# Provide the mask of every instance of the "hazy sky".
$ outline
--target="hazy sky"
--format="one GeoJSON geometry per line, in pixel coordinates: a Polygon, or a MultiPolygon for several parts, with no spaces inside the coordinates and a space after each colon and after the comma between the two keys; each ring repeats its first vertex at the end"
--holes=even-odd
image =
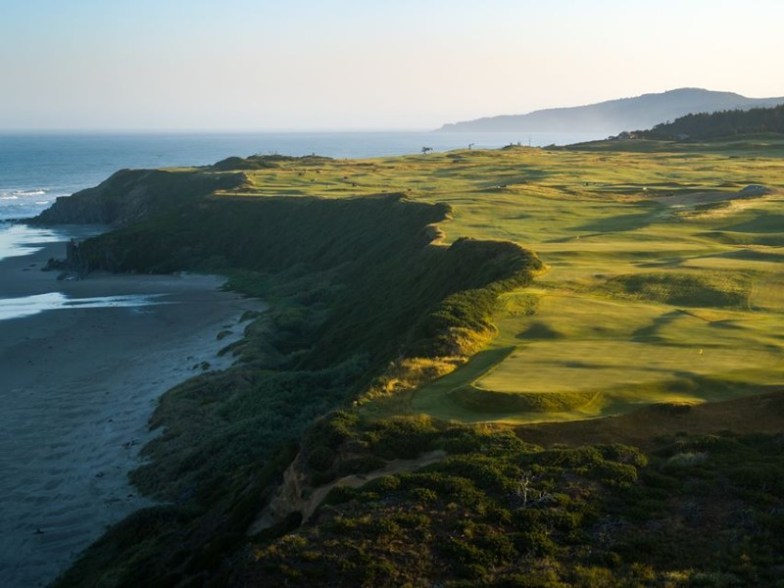
{"type": "Polygon", "coordinates": [[[257,0],[0,0],[0,129],[219,129],[244,130],[367,129],[425,129],[486,115],[524,113],[539,108],[576,105],[687,86],[734,91],[753,97],[784,96],[781,58],[784,53],[784,0],[257,0]]]}

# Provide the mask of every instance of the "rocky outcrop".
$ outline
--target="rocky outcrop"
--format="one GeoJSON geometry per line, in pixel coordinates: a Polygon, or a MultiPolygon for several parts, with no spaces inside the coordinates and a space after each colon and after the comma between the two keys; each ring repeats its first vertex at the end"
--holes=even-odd
{"type": "Polygon", "coordinates": [[[66,245],[66,255],[65,259],[50,258],[43,269],[45,271],[59,271],[58,280],[67,279],[80,279],[86,276],[89,272],[89,265],[83,254],[80,244],[75,239],[71,239],[66,245]]]}

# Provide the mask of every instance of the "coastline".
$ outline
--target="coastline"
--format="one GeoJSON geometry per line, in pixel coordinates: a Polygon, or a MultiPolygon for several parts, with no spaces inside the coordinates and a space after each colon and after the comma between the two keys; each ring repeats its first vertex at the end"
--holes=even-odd
{"type": "Polygon", "coordinates": [[[216,276],[95,275],[79,281],[57,281],[57,272],[39,271],[50,257],[64,257],[65,242],[47,243],[33,254],[0,260],[0,299],[23,297],[59,291],[71,298],[159,294],[159,304],[144,306],[58,309],[0,321],[0,394],[4,407],[0,420],[0,501],[0,525],[4,530],[0,545],[0,574],[6,587],[46,585],[112,524],[149,503],[128,482],[126,474],[140,463],[139,449],[155,435],[147,430],[147,422],[159,397],[173,386],[203,371],[205,361],[211,369],[224,369],[234,361],[230,356],[218,357],[218,351],[242,336],[244,327],[239,319],[246,310],[260,310],[260,302],[218,289],[224,280],[216,276]]]}

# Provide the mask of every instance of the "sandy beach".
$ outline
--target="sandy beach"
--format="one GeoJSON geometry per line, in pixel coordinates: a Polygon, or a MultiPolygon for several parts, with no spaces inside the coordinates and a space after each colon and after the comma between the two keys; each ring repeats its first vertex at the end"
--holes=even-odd
{"type": "Polygon", "coordinates": [[[57,281],[57,272],[39,271],[49,257],[64,257],[65,243],[49,243],[34,254],[0,260],[0,308],[4,300],[60,292],[70,299],[154,294],[156,304],[140,306],[79,307],[49,310],[30,316],[0,321],[0,484],[0,577],[5,588],[41,586],[49,582],[110,525],[149,502],[128,485],[127,473],[139,463],[138,451],[152,437],[145,426],[159,396],[172,386],[200,372],[204,361],[213,369],[223,369],[233,362],[230,356],[219,358],[216,352],[242,336],[241,316],[247,309],[262,310],[262,303],[217,289],[224,280],[215,276],[152,276],[92,275],[80,281],[57,281]],[[224,330],[232,333],[218,341],[217,335],[224,330]]]}

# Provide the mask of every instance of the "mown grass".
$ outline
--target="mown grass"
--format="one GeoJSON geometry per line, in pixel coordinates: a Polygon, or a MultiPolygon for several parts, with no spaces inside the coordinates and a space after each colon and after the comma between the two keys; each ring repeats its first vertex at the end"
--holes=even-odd
{"type": "MultiPolygon", "coordinates": [[[[591,383],[607,397],[622,393],[625,402],[606,401],[606,410],[627,410],[642,402],[680,399],[698,402],[723,397],[693,383],[705,376],[730,384],[741,394],[776,381],[781,372],[780,315],[779,265],[775,255],[781,245],[774,230],[783,203],[779,194],[741,201],[743,205],[711,215],[685,216],[690,207],[678,195],[720,191],[733,194],[752,182],[781,188],[784,169],[776,151],[744,157],[737,153],[674,152],[680,148],[672,145],[673,152],[654,155],[604,151],[602,155],[570,152],[532,152],[518,148],[497,154],[496,170],[505,158],[516,167],[540,165],[547,170],[520,184],[454,194],[422,194],[423,198],[453,203],[453,219],[444,226],[448,235],[467,234],[510,239],[534,248],[551,270],[537,281],[559,305],[548,311],[546,303],[532,316],[515,317],[501,313],[496,323],[501,334],[493,347],[502,348],[512,344],[519,348],[485,379],[478,379],[468,366],[450,378],[450,388],[472,385],[494,391],[553,393],[569,388],[581,390],[591,383]],[[723,308],[741,328],[733,331],[709,325],[723,320],[670,320],[681,311],[717,311],[723,308]],[[544,342],[530,336],[514,341],[513,336],[538,329],[554,340],[544,342]],[[624,331],[617,326],[626,321],[634,326],[624,331]],[[697,358],[697,366],[690,366],[687,358],[697,358]],[[649,362],[656,370],[644,369],[649,362]]],[[[436,385],[423,388],[412,400],[412,408],[445,418],[476,420],[477,414],[462,407],[436,385]]],[[[504,420],[540,419],[546,416],[498,410],[504,420]]],[[[460,173],[483,175],[482,154],[472,154],[470,160],[477,167],[460,173]]],[[[583,418],[586,412],[574,411],[571,418],[583,418]]]]}
{"type": "MultiPolygon", "coordinates": [[[[739,394],[776,379],[783,353],[777,333],[781,327],[780,257],[784,243],[779,235],[784,204],[780,189],[784,187],[784,142],[779,136],[762,135],[705,142],[610,141],[555,149],[513,147],[496,151],[469,151],[367,160],[323,160],[312,166],[298,161],[280,162],[275,169],[245,171],[249,180],[242,188],[222,192],[223,197],[250,198],[275,195],[282,189],[329,198],[396,191],[415,201],[449,204],[450,220],[441,223],[447,243],[459,237],[507,240],[535,249],[550,270],[538,279],[542,304],[534,316],[518,316],[502,309],[497,315],[498,336],[489,349],[515,348],[488,376],[477,376],[474,363],[402,400],[367,410],[378,415],[407,409],[446,418],[520,420],[549,418],[542,410],[509,410],[510,402],[495,394],[562,394],[593,389],[605,400],[589,402],[593,416],[633,408],[637,403],[676,399],[698,402],[714,399],[709,389],[694,388],[695,377],[737,385],[739,394]],[[685,311],[693,314],[725,311],[740,328],[733,330],[707,326],[724,320],[674,319],[685,311]],[[771,187],[775,193],[757,198],[742,197],[741,190],[752,183],[771,187]],[[443,393],[463,387],[476,405],[487,408],[480,413],[465,406],[466,395],[443,393]],[[488,391],[487,403],[476,400],[482,389],[488,391]],[[498,411],[490,410],[494,398],[500,398],[498,411]],[[689,394],[673,394],[672,389],[690,390],[689,394]]],[[[586,406],[556,413],[551,418],[584,418],[586,406]]]]}

